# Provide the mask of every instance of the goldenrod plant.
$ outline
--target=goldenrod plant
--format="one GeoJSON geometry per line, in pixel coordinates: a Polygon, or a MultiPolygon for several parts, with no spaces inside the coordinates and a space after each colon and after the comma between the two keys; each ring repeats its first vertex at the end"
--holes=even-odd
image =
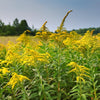
{"type": "Polygon", "coordinates": [[[93,34],[93,31],[88,31],[82,35],[74,31],[72,31],[69,33],[63,28],[64,24],[66,18],[72,10],[70,10],[63,19],[61,23],[60,28],[54,33],[49,31],[46,27],[47,20],[36,34],[37,35],[33,37],[26,34],[30,30],[27,30],[19,36],[15,43],[9,41],[7,45],[0,44],[0,100],[100,100],[100,32],[96,35],[93,34]]]}

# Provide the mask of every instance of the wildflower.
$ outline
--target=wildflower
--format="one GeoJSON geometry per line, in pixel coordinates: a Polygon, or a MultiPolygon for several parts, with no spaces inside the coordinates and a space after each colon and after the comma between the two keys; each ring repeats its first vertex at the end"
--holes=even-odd
{"type": "Polygon", "coordinates": [[[73,62],[71,62],[67,65],[69,66],[73,66],[73,67],[77,66],[77,63],[73,62]]]}
{"type": "MultiPolygon", "coordinates": [[[[83,37],[78,40],[75,41],[75,45],[77,46],[78,50],[82,52],[82,53],[86,53],[84,52],[91,50],[91,54],[92,53],[98,48],[98,43],[100,45],[100,41],[97,41],[99,40],[95,37],[97,36],[92,36],[93,32],[93,29],[90,33],[90,31],[87,31],[83,37]]],[[[99,46],[99,47],[100,47],[100,46],[99,46]]]]}
{"type": "Polygon", "coordinates": [[[32,32],[30,30],[26,30],[25,32],[32,32]]]}
{"type": "Polygon", "coordinates": [[[23,43],[25,45],[30,42],[31,39],[29,35],[28,37],[26,34],[26,30],[24,33],[20,35],[20,36],[16,41],[20,43],[23,43]]]}
{"type": "Polygon", "coordinates": [[[41,46],[43,45],[41,41],[38,41],[38,45],[41,46]]]}
{"type": "Polygon", "coordinates": [[[90,78],[90,76],[86,74],[90,74],[86,71],[89,70],[87,67],[79,65],[78,64],[74,62],[70,62],[68,65],[68,66],[72,66],[73,67],[72,70],[69,71],[69,73],[74,72],[76,75],[76,79],[78,83],[81,79],[85,84],[85,78],[84,80],[83,76],[90,78]]]}
{"type": "Polygon", "coordinates": [[[0,69],[0,73],[1,71],[4,76],[5,74],[11,72],[7,69],[9,68],[2,67],[2,69],[0,69]]]}
{"type": "Polygon", "coordinates": [[[12,87],[13,90],[15,86],[18,82],[21,82],[26,79],[29,80],[31,80],[25,76],[21,75],[18,75],[18,74],[14,72],[13,74],[12,72],[12,77],[11,77],[9,82],[7,83],[5,87],[9,85],[13,86],[12,87]]]}
{"type": "Polygon", "coordinates": [[[59,29],[57,29],[57,32],[61,32],[63,28],[64,23],[66,18],[69,14],[69,13],[73,11],[71,10],[69,11],[68,11],[66,15],[64,17],[60,25],[59,29]]]}
{"type": "Polygon", "coordinates": [[[46,30],[46,26],[45,26],[47,22],[46,20],[45,22],[40,29],[41,31],[45,31],[46,30]]]}

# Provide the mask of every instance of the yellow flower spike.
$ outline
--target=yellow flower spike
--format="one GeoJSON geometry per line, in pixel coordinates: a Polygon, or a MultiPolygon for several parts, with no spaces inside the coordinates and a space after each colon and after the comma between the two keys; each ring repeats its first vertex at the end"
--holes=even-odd
{"type": "Polygon", "coordinates": [[[41,46],[43,45],[41,41],[38,41],[38,45],[41,46]]]}
{"type": "Polygon", "coordinates": [[[60,27],[59,31],[61,31],[63,27],[66,17],[68,16],[71,11],[72,13],[72,10],[68,11],[66,15],[64,17],[60,25],[60,27]]]}
{"type": "MultiPolygon", "coordinates": [[[[81,77],[78,78],[81,79],[85,84],[85,79],[81,77]]],[[[79,82],[79,81],[78,80],[78,82],[79,82]]]]}
{"type": "Polygon", "coordinates": [[[21,80],[21,83],[24,79],[29,80],[31,80],[27,77],[22,75],[18,75],[19,79],[20,82],[21,80]]]}
{"type": "Polygon", "coordinates": [[[41,35],[41,32],[37,32],[36,35],[41,35]]]}
{"type": "Polygon", "coordinates": [[[45,22],[40,29],[41,31],[45,31],[46,30],[46,26],[45,26],[47,22],[46,20],[45,22]]]}
{"type": "Polygon", "coordinates": [[[2,67],[2,69],[0,69],[0,73],[1,71],[4,76],[5,74],[11,72],[7,69],[9,68],[2,67]]]}
{"type": "Polygon", "coordinates": [[[79,76],[76,77],[77,82],[79,82],[79,76]]]}
{"type": "Polygon", "coordinates": [[[82,69],[88,70],[90,69],[84,66],[80,66],[82,69]]]}
{"type": "Polygon", "coordinates": [[[14,72],[13,74],[12,72],[12,77],[11,77],[9,82],[3,87],[5,87],[9,85],[13,86],[12,87],[13,90],[15,86],[18,82],[21,82],[26,79],[27,80],[31,80],[27,77],[22,75],[18,75],[18,74],[14,72]]]}
{"type": "Polygon", "coordinates": [[[73,67],[77,66],[77,63],[73,62],[68,63],[70,64],[66,64],[69,66],[73,66],[73,67]]]}
{"type": "Polygon", "coordinates": [[[69,72],[69,73],[77,71],[76,70],[76,68],[75,68],[70,71],[69,72]]]}
{"type": "Polygon", "coordinates": [[[4,76],[5,74],[11,72],[7,69],[9,68],[2,67],[2,72],[4,76]]]}
{"type": "Polygon", "coordinates": [[[80,74],[80,76],[84,76],[90,78],[92,78],[88,75],[84,74],[80,74]]]}
{"type": "Polygon", "coordinates": [[[26,32],[32,32],[30,30],[26,30],[26,32]]]}
{"type": "Polygon", "coordinates": [[[5,60],[1,62],[0,63],[2,65],[6,63],[8,62],[5,60]]]}
{"type": "Polygon", "coordinates": [[[86,71],[90,69],[88,68],[87,68],[84,66],[78,65],[78,64],[74,62],[70,62],[68,65],[68,66],[72,66],[74,68],[68,72],[70,73],[73,72],[76,74],[76,80],[78,83],[81,79],[85,84],[85,79],[82,77],[86,77],[90,78],[90,76],[86,74],[88,74],[90,73],[86,71]]]}
{"type": "Polygon", "coordinates": [[[49,58],[50,56],[50,55],[47,51],[46,53],[46,57],[49,58]]]}

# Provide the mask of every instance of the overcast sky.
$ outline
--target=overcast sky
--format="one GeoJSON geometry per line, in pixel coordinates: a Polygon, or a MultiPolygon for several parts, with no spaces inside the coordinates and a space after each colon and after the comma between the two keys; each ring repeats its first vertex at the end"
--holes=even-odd
{"type": "Polygon", "coordinates": [[[50,31],[55,31],[60,24],[63,18],[69,10],[73,10],[73,12],[71,12],[65,21],[64,28],[65,26],[67,30],[69,30],[82,28],[95,27],[100,27],[100,0],[0,0],[0,19],[6,24],[8,24],[10,22],[12,24],[15,18],[18,18],[20,22],[22,19],[26,19],[28,23],[28,24],[31,28],[33,24],[35,29],[36,28],[39,29],[46,20],[47,22],[47,24],[46,25],[50,31]]]}

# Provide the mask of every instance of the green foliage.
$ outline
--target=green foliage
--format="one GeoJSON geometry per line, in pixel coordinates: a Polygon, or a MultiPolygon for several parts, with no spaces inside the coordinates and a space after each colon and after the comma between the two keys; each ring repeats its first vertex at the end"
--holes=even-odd
{"type": "MultiPolygon", "coordinates": [[[[86,31],[90,30],[88,31],[90,31],[94,30],[93,34],[95,34],[100,33],[100,27],[95,28],[95,27],[91,28],[85,28],[81,29],[83,28],[77,29],[73,29],[73,31],[75,31],[79,34],[85,35],[83,34],[87,32],[86,31]]],[[[70,32],[70,31],[69,30],[69,32],[70,32]]]]}
{"type": "Polygon", "coordinates": [[[36,29],[32,30],[28,25],[26,20],[24,19],[23,21],[22,19],[20,23],[19,20],[16,18],[13,22],[13,23],[11,26],[10,24],[6,25],[0,20],[0,36],[11,36],[20,35],[22,33],[26,30],[30,30],[32,32],[28,33],[26,34],[29,34],[34,36],[37,31],[36,29]]]}

